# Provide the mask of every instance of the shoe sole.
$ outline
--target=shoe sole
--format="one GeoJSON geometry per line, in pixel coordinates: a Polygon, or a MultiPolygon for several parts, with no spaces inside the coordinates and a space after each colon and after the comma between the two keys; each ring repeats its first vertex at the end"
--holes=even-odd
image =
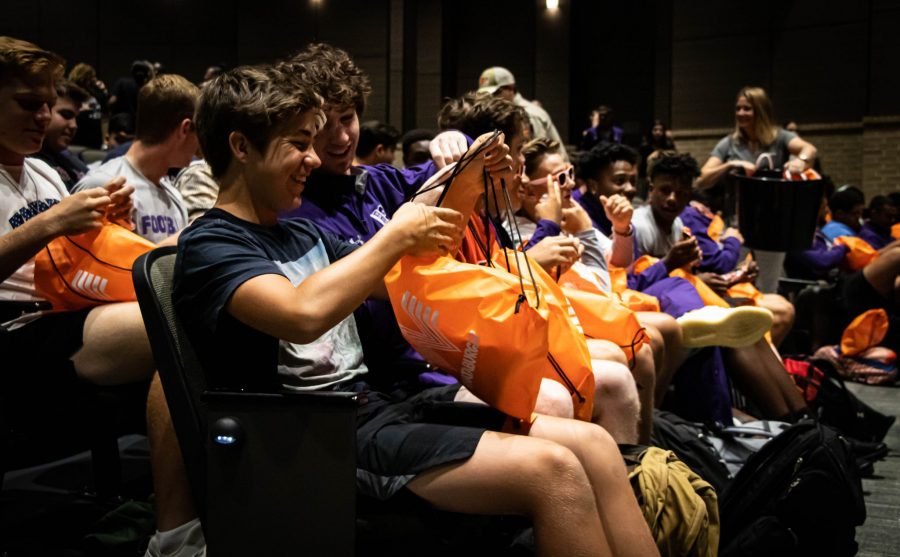
{"type": "Polygon", "coordinates": [[[677,320],[681,324],[683,335],[683,346],[690,348],[698,348],[710,346],[717,346],[733,348],[738,348],[751,345],[760,340],[771,328],[773,321],[772,313],[768,309],[752,306],[743,306],[732,309],[720,317],[712,318],[708,316],[687,314],[677,320]]]}

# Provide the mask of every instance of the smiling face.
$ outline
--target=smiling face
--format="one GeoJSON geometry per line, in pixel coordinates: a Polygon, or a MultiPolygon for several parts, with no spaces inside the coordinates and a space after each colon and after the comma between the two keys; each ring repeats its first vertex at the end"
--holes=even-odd
{"type": "Polygon", "coordinates": [[[70,97],[60,97],[52,109],[52,117],[49,125],[47,128],[44,143],[44,147],[51,152],[58,153],[68,148],[72,141],[78,128],[76,119],[80,108],[70,97]]]}
{"type": "Polygon", "coordinates": [[[299,207],[301,202],[300,196],[309,175],[321,162],[313,146],[316,135],[316,112],[309,110],[284,121],[267,145],[264,154],[251,147],[248,154],[246,174],[248,183],[253,190],[254,203],[259,211],[273,217],[279,213],[299,207]]]}
{"type": "Polygon", "coordinates": [[[618,160],[602,169],[597,178],[588,180],[588,187],[593,194],[598,197],[603,195],[608,197],[617,194],[623,195],[631,201],[636,194],[637,167],[627,160],[618,160]]]}
{"type": "Polygon", "coordinates": [[[354,106],[342,107],[335,107],[330,105],[325,108],[326,122],[324,126],[315,137],[315,149],[321,159],[321,171],[330,174],[344,175],[350,172],[359,138],[359,122],[357,112],[354,106]]]}
{"type": "Polygon", "coordinates": [[[743,96],[739,96],[736,102],[735,109],[735,116],[737,124],[742,130],[751,130],[754,122],[754,110],[748,99],[743,96]]]}
{"type": "Polygon", "coordinates": [[[40,152],[43,140],[52,118],[52,109],[57,100],[53,78],[48,72],[25,78],[11,78],[0,86],[0,164],[21,165],[25,156],[40,152]]]}

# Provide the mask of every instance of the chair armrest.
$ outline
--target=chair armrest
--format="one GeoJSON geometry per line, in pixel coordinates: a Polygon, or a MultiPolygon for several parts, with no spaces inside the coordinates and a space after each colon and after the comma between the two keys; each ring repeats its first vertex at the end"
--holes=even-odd
{"type": "Polygon", "coordinates": [[[353,555],[355,542],[356,466],[356,394],[339,392],[297,392],[257,393],[209,391],[204,393],[209,429],[206,441],[207,465],[207,541],[210,555],[353,555]],[[222,423],[232,426],[236,439],[216,442],[222,423]]]}

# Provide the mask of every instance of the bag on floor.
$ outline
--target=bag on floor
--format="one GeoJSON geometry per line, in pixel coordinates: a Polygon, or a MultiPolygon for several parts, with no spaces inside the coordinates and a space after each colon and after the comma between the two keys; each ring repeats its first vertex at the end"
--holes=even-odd
{"type": "Polygon", "coordinates": [[[712,432],[705,425],[686,420],[670,412],[655,410],[651,438],[652,444],[661,448],[672,451],[695,472],[720,492],[728,485],[733,477],[711,439],[712,432]]]}
{"type": "Polygon", "coordinates": [[[622,446],[623,454],[627,464],[635,465],[628,477],[638,498],[641,510],[647,522],[662,557],[716,557],[719,543],[719,511],[715,489],[677,457],[674,452],[655,447],[622,446]]]}
{"type": "Polygon", "coordinates": [[[757,454],[753,455],[720,497],[720,510],[722,523],[720,555],[724,557],[746,557],[762,555],[769,557],[811,557],[815,556],[848,557],[856,554],[855,528],[865,522],[866,512],[861,483],[848,441],[832,428],[804,419],[768,442],[757,454]]]}

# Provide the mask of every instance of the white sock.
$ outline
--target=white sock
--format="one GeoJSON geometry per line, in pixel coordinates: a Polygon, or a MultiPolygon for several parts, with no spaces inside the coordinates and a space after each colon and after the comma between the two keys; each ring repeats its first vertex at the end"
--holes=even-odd
{"type": "Polygon", "coordinates": [[[157,531],[156,535],[159,546],[160,554],[165,555],[174,554],[184,545],[187,540],[188,535],[192,529],[199,526],[199,519],[196,518],[173,529],[165,531],[157,531]]]}

